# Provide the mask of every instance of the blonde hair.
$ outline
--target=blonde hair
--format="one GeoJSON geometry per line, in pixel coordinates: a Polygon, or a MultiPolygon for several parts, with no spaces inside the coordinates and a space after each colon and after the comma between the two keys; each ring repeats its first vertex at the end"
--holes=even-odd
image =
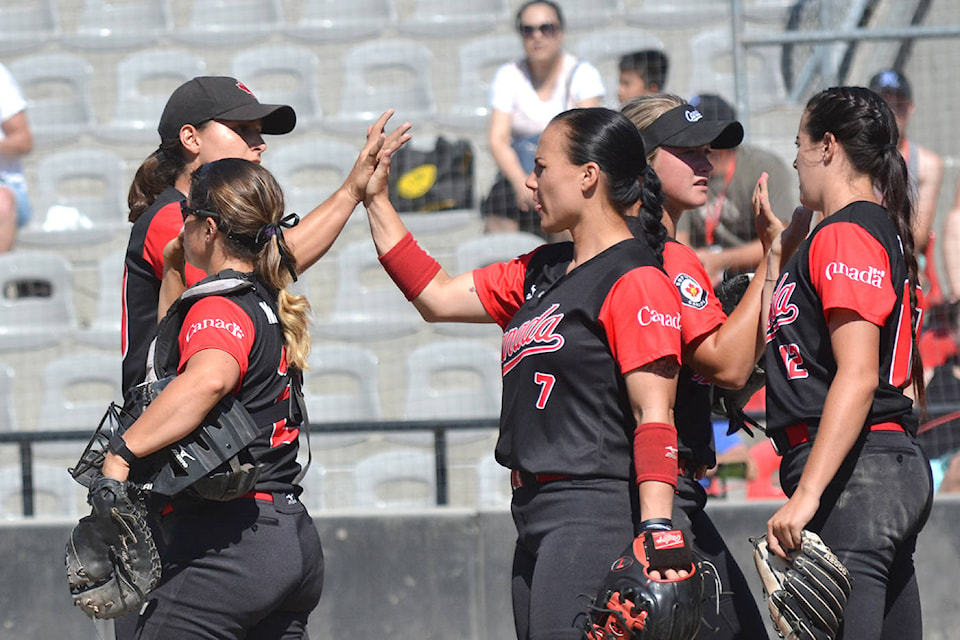
{"type": "MultiPolygon", "coordinates": [[[[663,93],[637,96],[630,99],[621,107],[621,111],[637,128],[641,133],[665,113],[687,102],[676,94],[663,93]]],[[[659,151],[659,147],[646,150],[648,163],[652,162],[659,151]]]]}
{"type": "Polygon", "coordinates": [[[286,289],[297,270],[296,260],[285,243],[282,232],[285,204],[282,190],[271,173],[260,165],[243,159],[227,158],[203,165],[191,175],[190,204],[195,208],[209,209],[220,215],[218,226],[224,238],[223,245],[225,252],[232,257],[251,261],[258,280],[277,293],[279,319],[283,333],[288,365],[301,371],[306,370],[310,347],[310,337],[307,329],[311,307],[306,297],[293,295],[286,289]]]}

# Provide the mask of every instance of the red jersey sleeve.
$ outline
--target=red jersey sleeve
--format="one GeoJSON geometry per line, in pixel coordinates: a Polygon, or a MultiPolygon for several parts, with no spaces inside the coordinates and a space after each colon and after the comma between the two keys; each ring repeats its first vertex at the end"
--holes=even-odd
{"type": "Polygon", "coordinates": [[[678,292],[665,274],[654,267],[641,267],[630,271],[617,281],[611,289],[600,311],[600,321],[605,330],[614,357],[624,374],[664,357],[675,356],[679,362],[681,351],[680,304],[678,292]]]}
{"type": "Polygon", "coordinates": [[[890,273],[889,256],[881,243],[862,227],[853,223],[839,222],[825,227],[813,238],[809,252],[809,266],[811,281],[821,300],[827,318],[831,310],[839,308],[852,310],[865,319],[881,327],[893,309],[896,299],[890,273]]]}
{"type": "Polygon", "coordinates": [[[509,261],[495,263],[473,271],[474,284],[479,298],[486,311],[503,330],[524,302],[524,284],[527,267],[534,251],[509,261]]]}
{"type": "Polygon", "coordinates": [[[688,247],[678,242],[666,242],[664,249],[664,268],[680,295],[681,331],[682,344],[686,347],[723,324],[726,318],[719,301],[710,287],[710,279],[695,252],[688,247]]]}
{"type": "Polygon", "coordinates": [[[211,296],[199,300],[191,307],[186,316],[179,335],[180,361],[177,372],[182,372],[190,358],[197,353],[206,349],[216,349],[227,353],[235,359],[240,367],[242,380],[249,367],[249,355],[254,343],[254,326],[252,320],[236,303],[223,297],[211,296]]]}
{"type": "MultiPolygon", "coordinates": [[[[180,210],[180,202],[173,202],[161,208],[154,216],[149,225],[144,242],[144,259],[150,264],[157,279],[162,279],[164,262],[163,255],[163,248],[178,235],[183,226],[183,220],[180,210]]],[[[185,271],[186,285],[190,286],[207,276],[203,271],[187,263],[185,271]]]]}

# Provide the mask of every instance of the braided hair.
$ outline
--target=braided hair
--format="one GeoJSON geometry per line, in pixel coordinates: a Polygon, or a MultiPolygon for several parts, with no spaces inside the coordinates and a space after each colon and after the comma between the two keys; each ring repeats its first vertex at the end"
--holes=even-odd
{"type": "Polygon", "coordinates": [[[925,406],[925,390],[922,361],[917,343],[919,272],[912,231],[916,212],[913,193],[909,186],[906,164],[897,147],[899,135],[895,117],[885,100],[869,89],[860,87],[834,87],[822,91],[811,98],[805,108],[807,117],[805,131],[813,141],[821,141],[827,132],[831,133],[843,148],[851,164],[857,171],[870,176],[889,218],[898,232],[908,272],[912,343],[911,380],[918,403],[925,406]]]}

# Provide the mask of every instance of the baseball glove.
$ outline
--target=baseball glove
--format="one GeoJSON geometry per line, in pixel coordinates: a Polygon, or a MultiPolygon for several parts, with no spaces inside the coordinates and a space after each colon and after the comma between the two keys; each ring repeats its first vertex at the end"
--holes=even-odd
{"type": "Polygon", "coordinates": [[[703,588],[701,574],[680,530],[665,531],[645,531],[633,541],[613,564],[601,585],[597,596],[588,608],[584,634],[585,640],[692,640],[698,633],[701,621],[701,607],[703,588]],[[660,570],[688,566],[689,576],[675,580],[653,579],[647,572],[652,569],[660,570]]]}
{"type": "Polygon", "coordinates": [[[79,606],[88,616],[105,619],[114,618],[138,609],[159,579],[161,571],[160,560],[153,537],[145,518],[145,509],[141,503],[139,492],[128,483],[100,475],[91,482],[87,499],[93,510],[76,525],[66,546],[65,562],[68,582],[75,605],[79,606]]]}
{"type": "Polygon", "coordinates": [[[787,562],[769,551],[766,536],[750,539],[754,546],[754,560],[763,585],[773,623],[779,635],[790,640],[834,640],[843,619],[843,611],[850,593],[852,579],[848,570],[817,534],[803,529],[801,548],[791,553],[791,561],[787,562]]]}

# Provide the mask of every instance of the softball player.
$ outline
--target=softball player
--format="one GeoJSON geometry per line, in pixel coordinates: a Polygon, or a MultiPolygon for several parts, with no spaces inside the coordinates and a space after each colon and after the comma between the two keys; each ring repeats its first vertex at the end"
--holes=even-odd
{"type": "Polygon", "coordinates": [[[516,259],[451,277],[415,243],[390,204],[385,190],[389,159],[381,160],[365,198],[375,243],[385,269],[428,321],[497,322],[504,330],[502,350],[503,399],[496,459],[513,472],[512,511],[518,534],[513,571],[513,603],[517,635],[521,640],[580,639],[587,594],[595,593],[608,568],[641,527],[669,527],[676,472],[676,436],[671,414],[678,367],[680,331],[677,292],[659,266],[664,234],[656,214],[643,213],[652,231],[649,244],[632,238],[623,213],[642,197],[637,177],[646,171],[640,135],[624,116],[605,108],[565,111],[552,120],[538,143],[535,169],[527,179],[544,232],[570,231],[574,241],[544,246],[516,259]]]}
{"type": "MultiPolygon", "coordinates": [[[[710,279],[695,252],[671,238],[664,249],[664,268],[680,292],[683,353],[675,410],[679,444],[678,478],[673,517],[674,525],[690,533],[694,552],[700,559],[708,561],[716,580],[706,576],[703,609],[703,621],[697,638],[754,640],[767,637],[763,620],[743,573],[704,509],[708,495],[698,481],[716,462],[711,413],[711,383],[737,388],[743,386],[761,353],[758,338],[762,285],[767,265],[763,265],[735,311],[727,318],[711,288],[710,279]]],[[[703,205],[707,198],[707,185],[712,168],[708,158],[709,148],[732,148],[741,142],[744,130],[739,122],[705,119],[697,109],[671,93],[633,98],[621,108],[641,132],[649,161],[661,182],[664,195],[663,222],[672,238],[683,212],[703,205]]],[[[757,225],[765,251],[783,227],[767,208],[757,225]]]]}
{"type": "Polygon", "coordinates": [[[816,531],[854,575],[853,586],[838,639],[921,638],[920,604],[912,556],[933,499],[929,463],[914,437],[916,425],[906,387],[911,384],[920,403],[924,397],[922,364],[916,344],[918,271],[911,232],[914,214],[905,164],[897,149],[898,132],[894,116],[880,96],[865,88],[841,87],[822,91],[807,103],[798,131],[796,160],[802,205],[823,213],[824,218],[784,267],[777,283],[768,282],[763,294],[771,299],[766,322],[767,431],[782,456],[781,483],[790,500],[767,522],[767,537],[775,553],[799,547],[801,529],[816,531]]]}
{"type": "MultiPolygon", "coordinates": [[[[155,334],[161,282],[167,278],[181,289],[198,281],[205,274],[187,264],[183,273],[164,267],[163,249],[177,235],[183,225],[178,204],[187,192],[191,173],[202,164],[229,157],[243,158],[258,163],[267,146],[263,134],[288,134],[296,125],[296,115],[290,106],[261,104],[244,84],[233,78],[214,76],[193,78],[176,89],[168,100],[158,126],[161,144],[138,169],[128,194],[129,218],[133,223],[125,258],[122,335],[123,365],[123,387],[129,398],[129,389],[144,380],[148,345],[155,334]]],[[[301,269],[307,269],[327,252],[360,200],[381,143],[375,135],[368,140],[353,169],[341,187],[287,235],[301,269]]],[[[374,126],[374,130],[381,131],[392,113],[387,111],[374,126]]],[[[164,310],[180,291],[172,286],[172,294],[160,304],[164,310]]]]}
{"type": "Polygon", "coordinates": [[[107,476],[126,481],[130,463],[169,446],[194,430],[222,398],[231,392],[250,413],[261,432],[246,450],[261,472],[251,492],[226,502],[203,499],[189,490],[178,494],[163,508],[159,523],[166,544],[161,550],[163,576],[139,615],[135,637],[139,640],[158,638],[305,638],[308,615],[318,603],[323,583],[323,555],[317,529],[299,499],[298,424],[287,412],[292,377],[304,368],[309,350],[307,327],[308,302],[283,288],[291,281],[294,263],[283,240],[283,194],[271,175],[252,161],[227,158],[201,167],[192,175],[189,204],[181,200],[184,257],[212,279],[229,276],[248,281],[253,286],[235,294],[206,296],[191,305],[179,330],[179,373],[122,436],[123,444],[107,455],[102,469],[107,476]],[[258,418],[278,407],[284,409],[282,417],[258,418]]]}

